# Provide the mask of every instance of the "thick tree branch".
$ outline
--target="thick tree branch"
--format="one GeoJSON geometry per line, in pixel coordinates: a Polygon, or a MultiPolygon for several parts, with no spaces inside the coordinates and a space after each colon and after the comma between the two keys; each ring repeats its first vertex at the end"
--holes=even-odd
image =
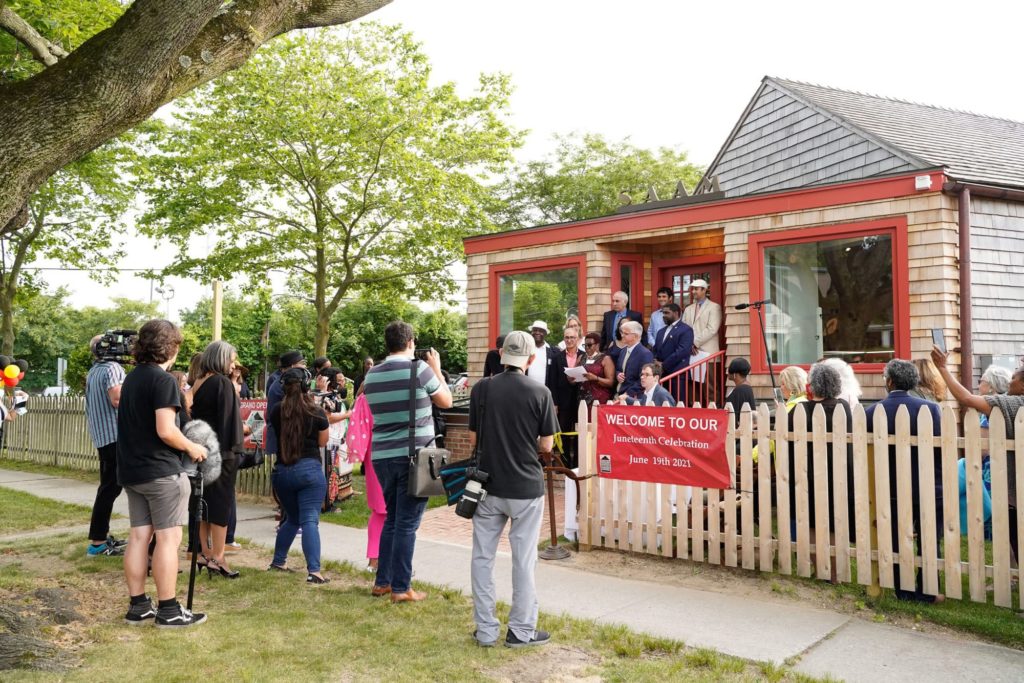
{"type": "Polygon", "coordinates": [[[61,58],[67,57],[68,53],[60,46],[51,42],[38,33],[35,29],[10,8],[3,5],[0,9],[0,28],[9,34],[29,49],[35,58],[47,66],[52,66],[61,58]]]}
{"type": "Polygon", "coordinates": [[[0,143],[0,226],[7,226],[30,195],[57,170],[149,117],[158,107],[210,80],[245,63],[262,43],[292,29],[342,24],[358,18],[388,4],[391,0],[240,0],[225,6],[222,0],[136,0],[112,26],[92,37],[68,56],[33,77],[0,88],[0,130],[5,131],[0,143]]]}

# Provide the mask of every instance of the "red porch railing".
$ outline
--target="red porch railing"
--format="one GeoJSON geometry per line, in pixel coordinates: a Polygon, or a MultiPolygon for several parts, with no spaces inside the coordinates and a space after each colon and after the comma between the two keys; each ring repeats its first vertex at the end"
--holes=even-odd
{"type": "Polygon", "coordinates": [[[685,401],[689,407],[696,403],[705,408],[712,401],[720,408],[724,402],[725,372],[725,350],[715,353],[660,379],[660,383],[679,401],[685,401]]]}

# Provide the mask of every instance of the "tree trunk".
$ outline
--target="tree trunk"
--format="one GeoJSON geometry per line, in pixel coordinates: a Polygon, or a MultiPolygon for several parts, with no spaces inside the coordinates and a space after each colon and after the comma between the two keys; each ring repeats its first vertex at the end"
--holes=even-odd
{"type": "Polygon", "coordinates": [[[226,5],[220,0],[136,0],[114,25],[89,39],[68,57],[33,77],[0,88],[0,225],[5,229],[35,190],[57,170],[148,118],[157,108],[221,74],[242,66],[265,41],[290,30],[347,23],[387,4],[391,0],[309,0],[286,2],[279,0],[244,0],[226,5]]]}
{"type": "Polygon", "coordinates": [[[16,294],[16,286],[14,282],[6,283],[0,290],[0,334],[0,353],[10,356],[13,354],[13,349],[15,338],[13,324],[13,310],[14,298],[16,294]]]}

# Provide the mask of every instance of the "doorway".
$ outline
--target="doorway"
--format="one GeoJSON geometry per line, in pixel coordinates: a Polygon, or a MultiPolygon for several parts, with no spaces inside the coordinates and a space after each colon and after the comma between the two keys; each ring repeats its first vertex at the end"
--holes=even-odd
{"type": "MultiPolygon", "coordinates": [[[[691,303],[690,286],[694,280],[703,279],[709,283],[708,297],[723,307],[723,323],[719,330],[719,348],[725,349],[725,330],[724,281],[723,277],[724,255],[719,257],[694,257],[661,261],[656,261],[654,265],[657,276],[656,285],[651,288],[656,293],[657,288],[664,286],[672,289],[675,301],[683,309],[691,303]]],[[[657,306],[656,297],[653,306],[657,306]]]]}

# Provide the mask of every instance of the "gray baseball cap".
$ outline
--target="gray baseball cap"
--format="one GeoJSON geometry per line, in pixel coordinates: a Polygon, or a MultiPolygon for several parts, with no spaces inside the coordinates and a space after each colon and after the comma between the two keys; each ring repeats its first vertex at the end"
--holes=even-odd
{"type": "Polygon", "coordinates": [[[536,351],[536,343],[533,337],[525,331],[513,331],[506,335],[501,351],[500,361],[502,365],[510,365],[518,367],[522,367],[536,351]]]}

